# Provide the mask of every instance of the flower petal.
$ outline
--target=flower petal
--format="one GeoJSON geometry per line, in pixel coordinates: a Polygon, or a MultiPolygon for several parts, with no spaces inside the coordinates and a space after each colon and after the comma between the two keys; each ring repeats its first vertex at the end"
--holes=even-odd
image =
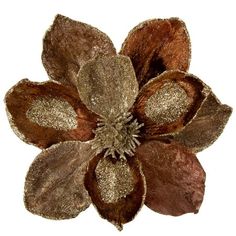
{"type": "Polygon", "coordinates": [[[26,177],[25,188],[25,194],[24,199],[26,208],[31,212],[46,218],[57,219],[64,219],[76,217],[79,213],[87,208],[90,204],[90,198],[84,186],[84,175],[89,161],[92,157],[94,155],[90,145],[88,143],[84,143],[73,141],[68,141],[53,145],[49,148],[42,151],[33,162],[26,177]]]}
{"type": "Polygon", "coordinates": [[[131,58],[139,84],[142,86],[150,79],[158,75],[166,70],[178,70],[187,71],[190,63],[191,52],[189,36],[184,22],[177,18],[171,18],[169,19],[157,19],[145,21],[134,28],[128,35],[122,46],[120,54],[128,56],[131,58]]]}
{"type": "Polygon", "coordinates": [[[119,115],[124,113],[128,111],[133,104],[138,93],[138,86],[132,64],[129,58],[124,56],[102,56],[90,61],[83,66],[79,72],[78,77],[78,88],[81,99],[86,106],[91,110],[100,115],[111,120],[115,118],[119,115]]]}
{"type": "Polygon", "coordinates": [[[168,71],[163,73],[159,76],[153,79],[142,88],[138,96],[133,109],[134,116],[137,117],[139,122],[146,124],[142,129],[141,135],[146,138],[149,138],[158,135],[167,134],[181,130],[194,116],[210,91],[210,90],[203,82],[193,75],[180,71],[168,71]]]}
{"type": "Polygon", "coordinates": [[[185,146],[192,149],[192,151],[197,152],[201,151],[209,146],[214,143],[223,131],[224,128],[232,112],[232,108],[226,105],[220,103],[220,102],[212,92],[209,95],[201,107],[196,115],[188,125],[182,130],[179,133],[173,134],[173,138],[181,143],[185,146]]]}
{"type": "Polygon", "coordinates": [[[123,160],[118,160],[107,157],[104,158],[101,153],[90,161],[88,170],[85,176],[85,186],[90,196],[100,215],[115,225],[120,230],[122,230],[122,224],[126,223],[132,220],[142,206],[144,201],[146,190],[146,185],[139,162],[132,157],[127,159],[127,161],[123,160]]]}
{"type": "Polygon", "coordinates": [[[163,214],[176,216],[191,212],[197,213],[203,200],[204,193],[205,173],[195,155],[183,146],[173,142],[166,142],[154,140],[150,140],[141,144],[137,149],[135,157],[138,158],[142,165],[147,184],[147,191],[145,203],[148,207],[155,211],[163,214]]]}
{"type": "Polygon", "coordinates": [[[77,93],[73,88],[50,81],[41,83],[33,82],[25,79],[22,80],[8,91],[5,98],[8,116],[12,128],[19,138],[28,143],[33,144],[41,148],[45,148],[55,143],[67,140],[79,140],[84,141],[94,138],[92,131],[96,126],[97,116],[86,108],[82,103],[77,93]]]}
{"type": "Polygon", "coordinates": [[[43,41],[43,47],[42,60],[46,70],[49,76],[54,80],[56,80],[62,83],[69,84],[74,86],[76,82],[76,76],[81,66],[88,60],[98,55],[112,54],[116,54],[115,49],[111,41],[107,35],[95,28],[87,24],[72,20],[71,19],[61,15],[57,15],[52,25],[48,31],[47,31],[43,41]]]}

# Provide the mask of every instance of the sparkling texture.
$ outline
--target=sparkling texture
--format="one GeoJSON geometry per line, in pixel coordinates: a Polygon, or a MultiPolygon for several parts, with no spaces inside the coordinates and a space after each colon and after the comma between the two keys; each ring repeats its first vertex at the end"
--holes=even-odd
{"type": "Polygon", "coordinates": [[[163,85],[160,89],[149,98],[146,104],[145,109],[145,114],[152,120],[156,122],[160,125],[173,122],[177,120],[180,116],[187,112],[190,102],[186,92],[185,91],[181,86],[174,82],[168,82],[163,85]]]}
{"type": "Polygon", "coordinates": [[[131,62],[129,58],[124,56],[102,56],[90,61],[83,66],[80,70],[78,76],[78,83],[77,85],[80,97],[83,103],[92,111],[98,114],[103,117],[111,119],[115,118],[119,115],[128,111],[132,106],[138,94],[138,84],[136,79],[134,70],[131,62]]]}
{"type": "Polygon", "coordinates": [[[97,153],[99,153],[105,149],[105,157],[110,155],[114,158],[117,158],[116,154],[118,154],[118,158],[122,159],[126,159],[125,154],[132,156],[137,146],[140,144],[137,138],[139,132],[139,128],[143,126],[143,124],[138,124],[136,119],[132,121],[133,117],[130,113],[125,113],[112,121],[105,119],[101,119],[98,124],[98,128],[94,132],[96,137],[92,141],[92,148],[96,150],[97,153]]]}
{"type": "Polygon", "coordinates": [[[205,173],[194,153],[212,144],[220,135],[233,109],[221,103],[212,92],[210,88],[194,75],[187,73],[189,67],[191,52],[189,36],[184,22],[177,18],[148,20],[135,27],[129,34],[118,55],[109,37],[90,25],[75,21],[61,15],[57,15],[53,24],[47,32],[43,40],[42,62],[52,82],[36,83],[24,79],[7,92],[5,100],[9,121],[16,134],[23,140],[44,149],[33,162],[26,177],[24,196],[25,207],[32,213],[51,219],[66,219],[75,217],[93,203],[100,215],[122,231],[123,224],[132,221],[144,204],[156,212],[176,216],[192,212],[197,213],[203,200],[205,185],[205,173]]]}
{"type": "Polygon", "coordinates": [[[68,102],[64,100],[47,97],[44,97],[34,100],[31,106],[28,110],[26,114],[27,118],[33,122],[36,123],[41,126],[46,127],[52,128],[65,131],[77,128],[77,115],[73,108],[68,102]]]}
{"type": "Polygon", "coordinates": [[[115,161],[114,164],[110,159],[106,158],[102,158],[99,162],[96,168],[95,172],[99,188],[101,192],[101,196],[103,201],[107,203],[113,203],[126,196],[132,192],[134,187],[134,180],[129,166],[127,162],[124,160],[115,161]]]}

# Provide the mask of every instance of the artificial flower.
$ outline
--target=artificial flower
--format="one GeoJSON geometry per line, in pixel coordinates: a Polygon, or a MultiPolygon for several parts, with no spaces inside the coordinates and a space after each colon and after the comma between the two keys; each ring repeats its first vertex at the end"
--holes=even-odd
{"type": "Polygon", "coordinates": [[[92,26],[72,20],[61,15],[57,15],[51,28],[47,31],[43,41],[42,60],[50,80],[42,83],[32,82],[25,78],[8,91],[5,99],[10,123],[16,134],[24,141],[43,149],[33,162],[26,177],[24,198],[26,208],[33,213],[52,219],[65,219],[75,217],[93,203],[100,215],[121,229],[123,224],[131,221],[144,204],[156,212],[176,216],[191,212],[197,213],[203,200],[205,185],[205,173],[196,156],[196,152],[200,151],[212,144],[219,136],[228,120],[232,110],[229,106],[221,104],[208,86],[195,76],[187,72],[191,55],[189,37],[185,24],[177,18],[148,20],[138,25],[129,33],[118,55],[109,37],[92,26]]]}

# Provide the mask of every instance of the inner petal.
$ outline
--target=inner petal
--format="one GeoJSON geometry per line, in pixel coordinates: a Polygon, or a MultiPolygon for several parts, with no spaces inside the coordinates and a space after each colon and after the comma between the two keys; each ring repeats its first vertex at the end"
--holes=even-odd
{"type": "Polygon", "coordinates": [[[167,82],[155,93],[149,98],[145,106],[145,115],[153,121],[156,122],[160,125],[173,122],[187,112],[191,101],[190,100],[185,90],[178,84],[174,82],[167,82]]]}
{"type": "Polygon", "coordinates": [[[102,200],[107,203],[113,203],[118,201],[132,192],[134,188],[134,179],[127,161],[123,160],[115,161],[117,160],[112,160],[108,158],[102,158],[99,162],[95,170],[96,178],[97,178],[98,186],[100,190],[102,200]]]}
{"type": "Polygon", "coordinates": [[[65,100],[48,97],[40,97],[32,102],[31,106],[28,110],[26,114],[27,118],[34,123],[35,123],[41,126],[46,127],[53,128],[57,130],[61,130],[65,131],[77,128],[77,115],[70,103],[65,100]]]}
{"type": "Polygon", "coordinates": [[[108,119],[113,120],[119,115],[127,112],[132,106],[138,94],[138,84],[136,79],[134,70],[131,62],[129,58],[125,56],[118,55],[116,56],[101,56],[91,60],[82,66],[78,74],[77,86],[81,100],[86,105],[88,109],[94,112],[104,118],[108,119]]]}

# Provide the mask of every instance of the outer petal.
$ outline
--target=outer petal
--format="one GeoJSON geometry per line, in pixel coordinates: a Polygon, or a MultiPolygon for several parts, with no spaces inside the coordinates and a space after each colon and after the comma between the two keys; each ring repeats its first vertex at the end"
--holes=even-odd
{"type": "Polygon", "coordinates": [[[120,53],[131,58],[140,86],[142,86],[150,79],[167,70],[178,69],[178,70],[187,71],[189,67],[191,52],[189,36],[184,22],[177,18],[172,18],[168,19],[157,19],[145,21],[134,28],[129,34],[124,42],[120,53]]]}
{"type": "Polygon", "coordinates": [[[8,91],[5,98],[8,116],[11,125],[15,133],[24,141],[35,145],[41,148],[46,148],[53,144],[66,140],[78,140],[85,141],[93,138],[94,134],[91,132],[96,126],[96,115],[88,110],[81,102],[77,92],[73,88],[49,81],[41,83],[31,82],[25,78],[8,91]]]}
{"type": "Polygon", "coordinates": [[[100,115],[104,117],[112,120],[119,115],[124,113],[128,111],[133,104],[138,93],[138,86],[132,64],[129,58],[124,56],[102,56],[90,61],[83,66],[79,72],[78,77],[78,88],[81,99],[86,106],[91,110],[100,115]]]}
{"type": "Polygon", "coordinates": [[[138,161],[134,158],[130,158],[126,161],[122,160],[116,160],[108,157],[104,158],[101,153],[90,161],[88,170],[85,176],[85,186],[93,202],[101,216],[115,225],[120,230],[122,230],[122,224],[126,223],[132,220],[143,204],[146,192],[146,184],[138,161]]]}
{"type": "Polygon", "coordinates": [[[91,147],[88,143],[84,143],[72,141],[68,141],[53,145],[47,149],[42,151],[33,162],[26,177],[25,188],[25,194],[24,199],[26,208],[33,213],[47,218],[56,219],[64,219],[76,217],[79,213],[87,208],[90,204],[90,199],[83,183],[84,177],[88,162],[93,155],[91,147]]]}
{"type": "Polygon", "coordinates": [[[145,124],[141,133],[146,139],[158,135],[173,133],[183,129],[184,126],[190,122],[206,98],[210,91],[210,90],[203,82],[193,75],[180,71],[168,71],[163,73],[159,76],[153,79],[142,88],[134,105],[133,112],[140,122],[145,124]]]}
{"type": "Polygon", "coordinates": [[[196,115],[188,125],[181,131],[179,133],[173,134],[173,138],[181,143],[185,146],[191,148],[193,152],[198,152],[204,149],[213,144],[223,131],[224,128],[232,112],[232,108],[226,105],[220,103],[213,93],[210,93],[205,102],[204,102],[196,115]]]}
{"type": "Polygon", "coordinates": [[[111,54],[117,54],[111,41],[107,35],[95,28],[89,25],[79,22],[70,19],[66,17],[61,15],[57,15],[52,25],[48,31],[47,31],[43,41],[43,47],[42,60],[46,70],[49,76],[53,79],[61,82],[66,84],[75,85],[76,80],[76,76],[81,66],[88,60],[98,55],[111,54]]]}
{"type": "Polygon", "coordinates": [[[176,216],[191,212],[197,213],[203,200],[204,193],[205,173],[197,159],[196,156],[187,149],[179,144],[154,140],[150,140],[145,142],[139,146],[134,157],[138,158],[142,165],[147,184],[147,191],[145,203],[148,207],[157,212],[164,214],[176,216]]]}

